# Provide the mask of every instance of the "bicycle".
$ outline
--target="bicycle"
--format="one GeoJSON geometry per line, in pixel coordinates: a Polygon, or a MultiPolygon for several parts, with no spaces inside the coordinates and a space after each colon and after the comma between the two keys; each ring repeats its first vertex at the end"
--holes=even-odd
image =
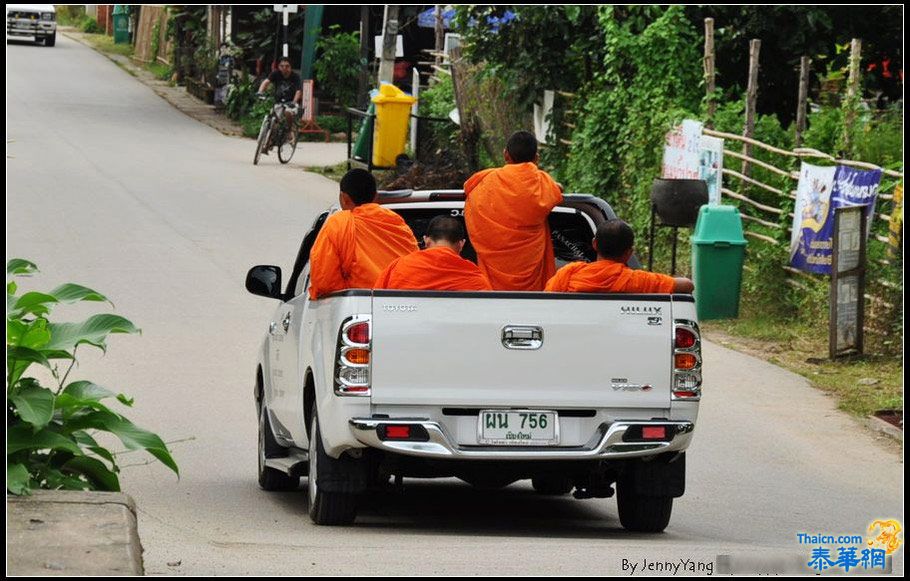
{"type": "Polygon", "coordinates": [[[259,134],[253,162],[257,166],[262,153],[267,154],[271,148],[278,144],[278,156],[280,163],[285,164],[291,160],[296,149],[299,136],[299,125],[297,117],[297,107],[292,103],[276,103],[263,120],[259,134]],[[294,111],[293,122],[288,124],[286,114],[286,110],[292,107],[294,111]]]}

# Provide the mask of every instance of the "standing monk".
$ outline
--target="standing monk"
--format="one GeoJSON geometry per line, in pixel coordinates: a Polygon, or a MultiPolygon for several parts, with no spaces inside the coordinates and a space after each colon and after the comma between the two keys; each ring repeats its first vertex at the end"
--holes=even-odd
{"type": "Polygon", "coordinates": [[[311,267],[310,298],[315,299],[340,290],[352,288],[372,288],[375,280],[382,270],[397,258],[418,250],[413,232],[399,215],[376,204],[377,188],[374,176],[362,169],[352,169],[342,179],[340,185],[340,203],[342,210],[329,216],[319,233],[310,254],[311,267]]]}
{"type": "Polygon", "coordinates": [[[467,229],[478,258],[478,264],[495,290],[541,291],[550,277],[555,273],[555,258],[547,219],[552,209],[563,200],[561,187],[545,172],[536,167],[539,159],[536,136],[526,131],[518,131],[509,138],[504,154],[506,165],[500,168],[484,170],[473,175],[464,185],[466,199],[464,212],[467,229]]]}
{"type": "Polygon", "coordinates": [[[441,215],[432,219],[424,237],[425,249],[394,260],[383,272],[375,283],[374,288],[379,289],[469,291],[487,291],[492,290],[490,283],[474,263],[459,257],[465,243],[464,229],[458,219],[449,216],[441,215]]]}
{"type": "Polygon", "coordinates": [[[593,244],[598,256],[595,262],[573,262],[561,268],[547,284],[545,290],[551,292],[608,293],[690,293],[695,289],[691,279],[632,269],[626,264],[633,254],[634,233],[629,225],[617,218],[603,223],[597,229],[593,244]]]}

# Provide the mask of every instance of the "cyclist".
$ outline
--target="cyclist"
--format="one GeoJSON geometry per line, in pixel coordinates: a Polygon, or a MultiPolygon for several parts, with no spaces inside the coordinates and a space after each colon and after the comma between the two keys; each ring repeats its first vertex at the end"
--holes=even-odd
{"type": "Polygon", "coordinates": [[[302,102],[302,82],[300,76],[293,72],[290,61],[287,57],[281,57],[278,62],[278,69],[274,71],[261,83],[258,95],[262,98],[271,85],[275,85],[275,100],[276,106],[283,106],[284,114],[289,127],[292,127],[298,110],[296,106],[302,102]]]}

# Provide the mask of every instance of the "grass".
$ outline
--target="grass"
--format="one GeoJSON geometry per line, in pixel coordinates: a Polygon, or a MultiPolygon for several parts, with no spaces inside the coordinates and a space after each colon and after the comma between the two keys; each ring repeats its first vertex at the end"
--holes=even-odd
{"type": "Polygon", "coordinates": [[[173,68],[169,65],[168,65],[156,61],[146,64],[146,67],[158,80],[169,81],[173,74],[173,68]]]}
{"type": "Polygon", "coordinates": [[[341,179],[347,171],[347,162],[341,162],[341,163],[331,166],[307,168],[307,172],[317,173],[336,181],[340,181],[341,179]]]}
{"type": "Polygon", "coordinates": [[[89,34],[87,33],[82,35],[86,41],[95,49],[106,54],[113,54],[128,57],[132,56],[134,50],[132,45],[128,43],[122,44],[115,44],[113,38],[104,34],[89,34]]]}
{"type": "Polygon", "coordinates": [[[816,387],[837,396],[839,408],[855,416],[864,417],[882,409],[903,409],[903,365],[900,355],[866,355],[840,359],[833,361],[828,359],[828,335],[826,322],[812,326],[797,320],[784,321],[761,314],[748,314],[739,319],[722,321],[705,321],[701,326],[708,339],[724,341],[728,346],[764,359],[805,377],[816,387]]]}

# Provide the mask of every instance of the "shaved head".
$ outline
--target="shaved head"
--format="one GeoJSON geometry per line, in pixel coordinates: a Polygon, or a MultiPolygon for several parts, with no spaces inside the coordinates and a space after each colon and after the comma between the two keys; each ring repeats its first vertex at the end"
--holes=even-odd
{"type": "Polygon", "coordinates": [[[600,224],[596,230],[595,241],[598,254],[604,258],[616,260],[623,258],[623,255],[633,247],[634,241],[634,232],[628,224],[621,220],[617,219],[613,219],[600,224]]]}
{"type": "Polygon", "coordinates": [[[464,228],[459,220],[453,217],[444,215],[440,215],[433,218],[430,222],[425,236],[436,242],[440,242],[444,241],[453,244],[465,240],[465,233],[464,228]]]}

